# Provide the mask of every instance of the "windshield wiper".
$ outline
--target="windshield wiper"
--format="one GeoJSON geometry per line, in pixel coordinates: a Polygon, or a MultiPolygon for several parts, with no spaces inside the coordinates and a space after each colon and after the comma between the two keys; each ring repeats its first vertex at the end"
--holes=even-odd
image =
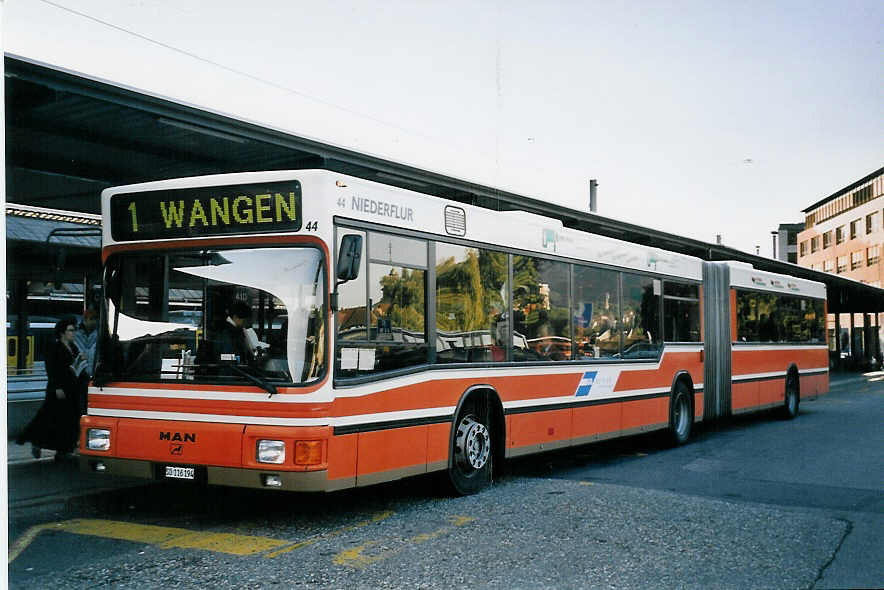
{"type": "Polygon", "coordinates": [[[230,364],[232,365],[225,365],[250,381],[254,384],[269,392],[271,396],[277,393],[277,388],[272,384],[255,375],[244,370],[239,366],[230,364]]]}

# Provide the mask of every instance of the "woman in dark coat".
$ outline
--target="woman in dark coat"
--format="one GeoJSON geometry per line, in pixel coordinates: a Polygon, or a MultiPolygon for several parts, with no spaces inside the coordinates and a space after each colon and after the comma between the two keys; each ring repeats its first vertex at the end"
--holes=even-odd
{"type": "Polygon", "coordinates": [[[72,318],[65,318],[55,324],[55,340],[47,352],[45,360],[48,380],[44,402],[37,414],[17,440],[18,445],[30,441],[33,446],[32,452],[35,458],[39,458],[41,448],[56,449],[56,460],[73,451],[78,438],[80,411],[80,398],[84,393],[87,379],[82,356],[73,341],[77,322],[72,318]]]}

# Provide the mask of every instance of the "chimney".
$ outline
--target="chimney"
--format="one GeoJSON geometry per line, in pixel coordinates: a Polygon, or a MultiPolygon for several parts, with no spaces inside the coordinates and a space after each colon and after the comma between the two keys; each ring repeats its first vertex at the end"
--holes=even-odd
{"type": "Polygon", "coordinates": [[[716,237],[716,244],[718,245],[722,245],[722,238],[721,234],[717,234],[716,237]]]}
{"type": "Polygon", "coordinates": [[[596,179],[590,179],[590,211],[595,214],[597,210],[597,191],[598,183],[596,179]]]}

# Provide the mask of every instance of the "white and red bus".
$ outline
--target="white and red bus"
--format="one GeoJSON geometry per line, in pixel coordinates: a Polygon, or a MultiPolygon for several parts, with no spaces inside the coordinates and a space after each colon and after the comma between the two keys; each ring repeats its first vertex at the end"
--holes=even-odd
{"type": "Polygon", "coordinates": [[[212,484],[308,491],[328,491],[444,471],[456,491],[470,494],[486,486],[505,458],[654,430],[667,430],[674,444],[686,442],[696,421],[777,406],[788,418],[797,415],[799,399],[828,391],[824,284],[754,270],[743,263],[706,263],[697,258],[564,228],[560,221],[527,213],[493,211],[323,170],[297,170],[196,177],[111,188],[102,193],[104,288],[100,358],[81,431],[81,468],[94,472],[157,479],[191,479],[212,484]]]}

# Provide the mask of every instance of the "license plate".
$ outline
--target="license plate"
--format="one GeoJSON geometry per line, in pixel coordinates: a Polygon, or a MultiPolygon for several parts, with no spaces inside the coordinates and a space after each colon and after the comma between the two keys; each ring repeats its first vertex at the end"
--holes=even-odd
{"type": "Polygon", "coordinates": [[[165,466],[165,477],[168,478],[180,479],[195,480],[195,468],[191,467],[187,467],[165,466]]]}

